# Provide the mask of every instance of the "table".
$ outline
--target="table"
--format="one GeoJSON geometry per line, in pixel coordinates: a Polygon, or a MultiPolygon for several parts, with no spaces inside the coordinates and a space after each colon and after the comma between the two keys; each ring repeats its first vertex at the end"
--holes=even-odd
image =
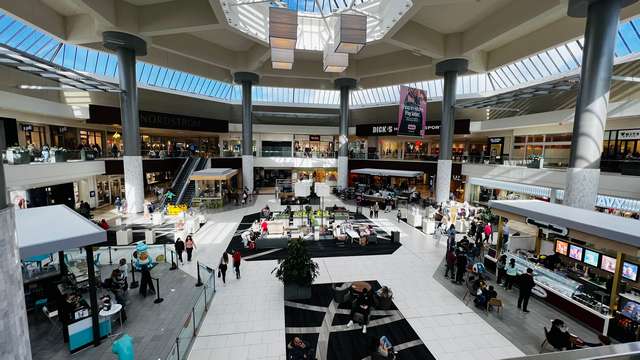
{"type": "MultiPolygon", "coordinates": [[[[103,317],[107,317],[111,318],[113,315],[118,314],[119,316],[120,327],[119,331],[123,328],[122,315],[122,311],[121,311],[123,307],[121,304],[112,304],[110,309],[108,310],[100,310],[99,315],[99,316],[103,317]]],[[[112,336],[116,336],[120,334],[114,334],[116,335],[112,335],[112,336]]]]}
{"type": "Polygon", "coordinates": [[[345,232],[349,238],[352,244],[354,241],[359,241],[360,237],[359,233],[356,231],[352,229],[347,229],[345,232]]]}
{"type": "Polygon", "coordinates": [[[358,293],[362,293],[365,288],[367,291],[371,291],[372,287],[370,283],[362,281],[356,281],[358,282],[353,282],[351,285],[352,290],[358,293]]]}

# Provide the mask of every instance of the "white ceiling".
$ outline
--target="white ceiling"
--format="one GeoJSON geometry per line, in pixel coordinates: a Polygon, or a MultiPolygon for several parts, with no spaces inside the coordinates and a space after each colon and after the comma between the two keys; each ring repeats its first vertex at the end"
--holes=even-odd
{"type": "Polygon", "coordinates": [[[523,0],[484,0],[462,1],[452,0],[431,5],[423,6],[421,10],[411,19],[424,26],[444,34],[449,34],[461,32],[486,19],[488,15],[507,4],[511,2],[523,0]]]}

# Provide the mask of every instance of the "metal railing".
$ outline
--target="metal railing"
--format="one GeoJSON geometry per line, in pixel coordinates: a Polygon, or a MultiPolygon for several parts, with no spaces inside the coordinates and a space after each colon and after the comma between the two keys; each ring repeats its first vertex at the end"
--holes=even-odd
{"type": "Polygon", "coordinates": [[[165,360],[182,360],[187,359],[187,356],[196,338],[201,325],[210,307],[211,303],[216,291],[215,284],[215,271],[212,267],[199,263],[197,264],[198,276],[198,284],[195,286],[201,285],[200,290],[194,297],[194,301],[190,312],[186,315],[181,329],[176,336],[175,342],[168,355],[165,360]]]}
{"type": "Polygon", "coordinates": [[[640,359],[640,342],[631,342],[605,346],[591,347],[568,351],[561,351],[511,358],[509,360],[575,360],[604,359],[617,360],[640,359]]]}

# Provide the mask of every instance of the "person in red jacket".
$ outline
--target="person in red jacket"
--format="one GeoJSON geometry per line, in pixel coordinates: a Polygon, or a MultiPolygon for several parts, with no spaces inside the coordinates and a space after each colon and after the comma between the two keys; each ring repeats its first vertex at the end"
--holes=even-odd
{"type": "Polygon", "coordinates": [[[445,277],[448,277],[449,273],[451,274],[451,279],[455,279],[455,271],[456,255],[453,247],[449,247],[449,248],[446,254],[446,266],[445,277]]]}
{"type": "Polygon", "coordinates": [[[237,280],[238,279],[240,279],[240,270],[241,258],[241,254],[239,250],[237,248],[232,255],[233,262],[233,266],[235,270],[237,280]]]}
{"type": "Polygon", "coordinates": [[[484,228],[485,239],[485,243],[490,243],[490,241],[492,237],[493,230],[491,225],[488,221],[484,228]]]}

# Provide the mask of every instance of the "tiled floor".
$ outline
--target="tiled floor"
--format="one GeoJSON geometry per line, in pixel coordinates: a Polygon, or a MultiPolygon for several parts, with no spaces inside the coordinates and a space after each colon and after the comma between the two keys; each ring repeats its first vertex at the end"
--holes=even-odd
{"type": "MultiPolygon", "coordinates": [[[[385,214],[381,212],[381,218],[373,220],[389,230],[400,229],[403,246],[392,255],[316,259],[320,266],[320,276],[315,283],[325,283],[372,279],[378,280],[381,284],[390,286],[394,292],[394,301],[432,353],[439,359],[497,359],[522,355],[521,351],[433,278],[444,255],[444,243],[438,244],[430,237],[404,223],[396,223],[394,212],[385,214]]],[[[220,286],[190,354],[189,360],[240,359],[285,359],[283,296],[283,286],[270,272],[275,266],[275,261],[255,261],[242,263],[242,280],[235,280],[230,270],[226,286],[220,286]]],[[[279,208],[271,196],[259,196],[253,206],[210,215],[210,223],[196,235],[195,259],[215,266],[242,216],[257,211],[268,202],[272,209],[279,208]]],[[[194,275],[194,263],[185,265],[184,269],[194,275]]],[[[339,201],[325,199],[326,206],[330,206],[339,201]]]]}

